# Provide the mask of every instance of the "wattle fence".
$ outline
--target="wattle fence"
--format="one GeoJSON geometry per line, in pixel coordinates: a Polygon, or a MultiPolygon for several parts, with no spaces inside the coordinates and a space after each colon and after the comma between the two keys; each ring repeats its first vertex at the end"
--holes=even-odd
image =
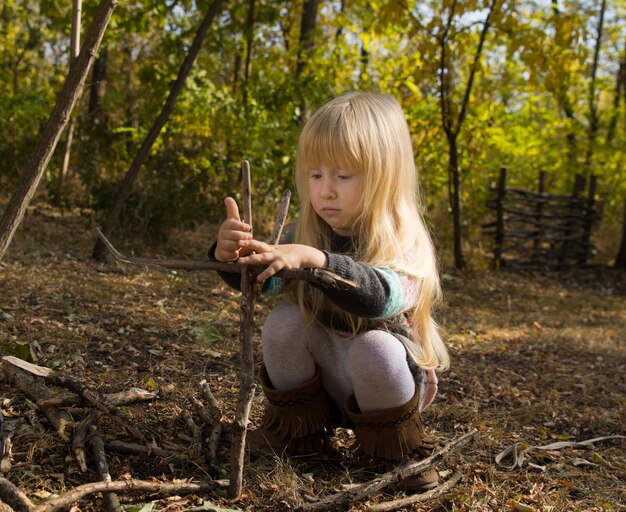
{"type": "Polygon", "coordinates": [[[483,225],[483,234],[492,238],[493,263],[495,268],[559,269],[585,265],[595,252],[591,240],[592,229],[600,221],[602,210],[602,203],[595,198],[596,190],[596,176],[591,176],[587,191],[585,177],[577,174],[571,195],[548,194],[544,191],[546,172],[540,172],[538,191],[526,190],[506,187],[507,169],[501,168],[497,185],[492,186],[487,206],[494,211],[495,220],[483,225]]]}

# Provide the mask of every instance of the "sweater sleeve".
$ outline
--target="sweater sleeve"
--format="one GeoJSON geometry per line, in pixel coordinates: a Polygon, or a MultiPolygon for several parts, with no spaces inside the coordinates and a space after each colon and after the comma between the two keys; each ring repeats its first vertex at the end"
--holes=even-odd
{"type": "Polygon", "coordinates": [[[327,269],[345,278],[357,282],[357,289],[339,291],[316,285],[332,303],[341,309],[349,313],[368,318],[381,320],[391,318],[412,308],[417,302],[419,290],[417,281],[388,267],[373,267],[356,261],[349,256],[335,253],[327,253],[328,261],[327,269]]]}

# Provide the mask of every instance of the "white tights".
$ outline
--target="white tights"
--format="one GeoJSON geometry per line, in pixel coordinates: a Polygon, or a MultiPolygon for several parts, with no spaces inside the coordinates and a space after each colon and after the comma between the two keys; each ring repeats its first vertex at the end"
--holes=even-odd
{"type": "Polygon", "coordinates": [[[403,405],[414,396],[416,387],[414,378],[408,366],[406,348],[397,338],[385,331],[368,331],[353,338],[344,338],[333,333],[316,323],[311,324],[304,319],[297,305],[286,303],[279,306],[268,315],[262,330],[263,353],[266,369],[275,388],[281,390],[297,387],[311,380],[314,375],[316,365],[320,369],[323,386],[337,404],[342,406],[349,395],[353,393],[362,412],[379,411],[403,405]]]}

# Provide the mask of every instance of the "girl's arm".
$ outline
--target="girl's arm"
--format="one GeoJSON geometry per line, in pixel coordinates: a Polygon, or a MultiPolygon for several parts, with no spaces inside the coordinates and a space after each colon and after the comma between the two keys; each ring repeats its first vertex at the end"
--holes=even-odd
{"type": "Polygon", "coordinates": [[[417,300],[417,285],[414,280],[388,268],[376,268],[356,261],[352,258],[343,254],[329,253],[305,245],[293,244],[271,246],[255,240],[240,240],[239,246],[255,253],[239,259],[241,264],[252,264],[267,265],[266,270],[258,276],[259,281],[264,281],[283,268],[325,268],[358,284],[358,288],[340,291],[316,285],[333,304],[347,312],[363,317],[378,319],[390,318],[411,308],[417,300]]]}

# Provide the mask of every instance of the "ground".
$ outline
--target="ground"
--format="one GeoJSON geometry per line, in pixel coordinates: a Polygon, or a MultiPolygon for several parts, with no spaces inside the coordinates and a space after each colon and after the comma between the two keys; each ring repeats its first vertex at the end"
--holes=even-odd
{"type": "MultiPolygon", "coordinates": [[[[626,510],[626,459],[624,439],[599,441],[589,447],[530,452],[521,468],[510,469],[511,458],[495,463],[496,454],[515,443],[538,446],[565,440],[580,441],[603,436],[626,435],[626,274],[599,267],[563,273],[443,272],[444,301],[438,315],[452,354],[452,368],[440,376],[440,391],[434,404],[424,413],[424,422],[442,445],[472,429],[478,429],[476,440],[438,465],[442,480],[460,468],[464,477],[449,494],[406,510],[461,511],[524,510],[563,511],[626,510]]],[[[35,362],[78,379],[104,393],[140,387],[157,392],[155,400],[122,408],[125,415],[152,435],[161,447],[184,455],[183,459],[165,460],[155,456],[128,455],[107,451],[112,478],[209,480],[207,465],[190,450],[191,434],[183,418],[184,411],[193,411],[192,398],[201,398],[200,381],[207,378],[227,420],[233,420],[238,390],[239,344],[239,296],[210,272],[177,272],[89,260],[95,230],[89,215],[76,212],[59,213],[42,206],[31,208],[0,268],[0,342],[2,354],[32,355],[35,362]]],[[[243,494],[239,500],[229,501],[222,492],[164,498],[145,494],[121,494],[122,503],[142,503],[133,510],[188,510],[207,501],[228,509],[268,511],[289,509],[303,503],[306,496],[324,496],[372,475],[352,464],[346,457],[350,432],[339,432],[337,457],[285,459],[250,456],[245,465],[243,494]]],[[[15,427],[12,466],[3,475],[36,501],[97,479],[92,469],[82,473],[67,442],[62,441],[37,407],[5,379],[0,380],[1,406],[5,423],[15,427]]],[[[118,242],[118,249],[143,256],[203,259],[216,227],[204,226],[193,232],[177,234],[166,246],[158,249],[118,242]]],[[[128,431],[104,417],[96,424],[106,440],[136,441],[128,431]]],[[[226,436],[220,455],[222,480],[228,476],[229,441],[226,436]]],[[[102,510],[101,498],[92,495],[73,510],[102,510]]],[[[351,510],[367,510],[371,504],[400,496],[378,493],[351,510]]],[[[256,309],[257,330],[273,303],[262,298],[256,309]]],[[[252,424],[258,424],[264,398],[257,392],[252,409],[252,424]]],[[[76,407],[70,411],[77,422],[87,411],[76,407]]],[[[261,361],[257,338],[256,362],[261,361]]],[[[68,390],[54,389],[55,394],[67,394],[68,390]]]]}

